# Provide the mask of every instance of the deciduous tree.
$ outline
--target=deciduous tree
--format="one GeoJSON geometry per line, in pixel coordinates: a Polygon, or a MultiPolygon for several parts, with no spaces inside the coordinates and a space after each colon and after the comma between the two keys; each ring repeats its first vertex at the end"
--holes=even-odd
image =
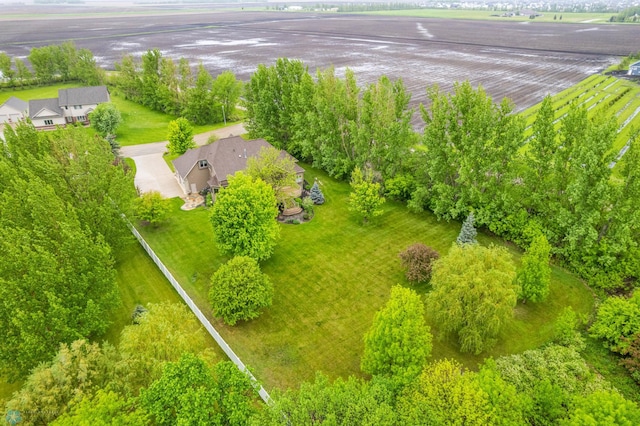
{"type": "Polygon", "coordinates": [[[216,243],[221,252],[233,255],[249,256],[257,260],[263,260],[268,258],[272,255],[280,229],[275,219],[278,213],[276,199],[272,188],[262,180],[252,178],[238,171],[234,176],[229,178],[229,184],[218,193],[211,214],[211,221],[214,231],[216,243]]]}
{"type": "Polygon", "coordinates": [[[635,291],[632,297],[628,299],[621,297],[610,297],[603,302],[598,309],[595,321],[590,329],[590,333],[594,336],[603,340],[603,344],[611,350],[617,352],[625,351],[634,335],[640,331],[640,291],[635,291]]]}
{"type": "Polygon", "coordinates": [[[433,263],[440,257],[438,252],[432,248],[421,243],[417,243],[410,246],[404,251],[399,254],[399,255],[406,270],[405,274],[408,280],[414,283],[428,282],[430,280],[433,263]]]}
{"type": "Polygon", "coordinates": [[[255,259],[245,256],[236,256],[217,270],[211,278],[211,286],[209,292],[209,298],[214,315],[222,317],[226,324],[235,325],[238,320],[249,320],[258,317],[263,309],[271,305],[273,296],[273,287],[268,276],[260,271],[260,267],[255,259]]]}
{"type": "Polygon", "coordinates": [[[246,424],[255,410],[252,405],[254,392],[249,378],[242,373],[230,362],[220,362],[211,370],[204,361],[192,354],[186,353],[176,362],[167,363],[160,378],[151,384],[149,388],[142,391],[140,397],[141,406],[149,412],[157,425],[196,424],[246,424]]]}
{"type": "Polygon", "coordinates": [[[640,410],[634,402],[627,400],[616,391],[599,391],[585,396],[576,398],[574,402],[575,406],[568,420],[561,424],[570,426],[593,425],[609,425],[632,426],[640,424],[640,410]]]}
{"type": "Polygon", "coordinates": [[[156,191],[152,191],[142,194],[137,200],[136,198],[135,209],[136,217],[141,220],[145,221],[155,226],[165,220],[170,208],[170,201],[164,198],[160,192],[156,191]]]}
{"type": "Polygon", "coordinates": [[[182,155],[188,150],[196,147],[196,144],[193,138],[193,128],[187,119],[181,117],[170,122],[168,126],[168,143],[167,148],[171,154],[175,154],[182,155]]]}
{"type": "Polygon", "coordinates": [[[284,204],[286,200],[293,198],[291,194],[291,190],[299,186],[296,180],[295,162],[293,158],[272,147],[268,148],[262,147],[259,152],[257,157],[250,157],[247,161],[246,173],[254,179],[260,179],[268,184],[273,188],[277,201],[284,204]]]}
{"type": "Polygon", "coordinates": [[[92,396],[86,396],[78,403],[72,406],[69,411],[59,417],[50,426],[79,426],[92,424],[95,425],[111,425],[144,426],[149,424],[149,419],[147,413],[137,407],[135,398],[127,398],[112,391],[100,389],[92,396]]]}
{"type": "Polygon", "coordinates": [[[152,381],[158,379],[162,372],[163,365],[167,362],[176,362],[183,353],[192,353],[209,360],[216,358],[210,351],[206,333],[201,324],[191,312],[182,304],[161,303],[148,305],[148,311],[139,316],[137,322],[124,328],[121,334],[118,348],[121,354],[122,358],[118,366],[120,386],[135,395],[140,388],[148,386],[152,381]]]}
{"type": "Polygon", "coordinates": [[[425,323],[423,303],[419,295],[413,290],[399,286],[394,286],[391,291],[391,297],[385,306],[375,316],[371,327],[364,337],[365,347],[361,363],[361,370],[368,374],[386,376],[402,385],[410,383],[421,371],[431,353],[432,341],[430,329],[425,323]]]}
{"type": "Polygon", "coordinates": [[[109,135],[115,135],[117,127],[119,126],[122,121],[122,117],[116,106],[112,103],[102,103],[96,107],[89,117],[91,121],[91,124],[101,136],[106,137],[109,135]]]}
{"type": "Polygon", "coordinates": [[[381,195],[380,184],[373,181],[370,171],[362,172],[358,166],[353,171],[351,177],[351,186],[352,190],[349,197],[349,210],[357,213],[362,216],[364,225],[372,218],[381,215],[383,212],[382,206],[386,200],[381,195]]]}
{"type": "Polygon", "coordinates": [[[5,406],[9,410],[17,410],[21,413],[22,419],[26,424],[47,424],[85,398],[91,398],[95,392],[107,386],[115,371],[115,367],[118,357],[114,348],[106,343],[102,348],[96,343],[90,343],[84,340],[77,340],[68,345],[62,344],[52,361],[44,363],[33,370],[22,387],[5,406]]]}
{"type": "Polygon", "coordinates": [[[50,360],[61,342],[69,343],[80,337],[86,337],[103,333],[109,324],[109,312],[120,303],[110,249],[98,235],[94,237],[78,219],[74,208],[62,200],[51,185],[31,175],[28,180],[14,179],[14,187],[5,187],[0,199],[1,218],[0,227],[0,297],[4,301],[0,306],[0,327],[3,331],[3,343],[0,347],[0,371],[10,378],[16,379],[24,376],[39,363],[50,360]]]}
{"type": "Polygon", "coordinates": [[[517,280],[521,288],[521,292],[520,296],[524,301],[540,302],[544,300],[549,293],[549,287],[551,279],[551,270],[549,264],[551,247],[543,234],[539,233],[532,241],[526,252],[522,258],[522,264],[517,276],[517,280]]]}
{"type": "Polygon", "coordinates": [[[493,345],[497,336],[507,321],[512,317],[519,290],[515,282],[516,272],[511,256],[504,248],[498,247],[486,248],[476,244],[462,246],[453,245],[447,255],[436,261],[433,268],[431,282],[433,289],[427,296],[427,307],[433,317],[438,329],[443,335],[452,334],[458,336],[461,351],[479,354],[493,345]]]}
{"type": "Polygon", "coordinates": [[[390,426],[397,425],[397,417],[393,407],[392,395],[383,385],[375,381],[364,381],[351,376],[345,380],[338,378],[332,383],[324,374],[316,373],[315,382],[303,382],[298,389],[272,394],[273,404],[265,409],[255,420],[256,424],[267,425],[300,425],[320,423],[344,426],[358,425],[369,426],[390,426]]]}
{"type": "Polygon", "coordinates": [[[428,424],[471,425],[483,425],[494,424],[493,420],[497,415],[490,403],[488,395],[478,384],[473,373],[465,370],[458,362],[453,360],[443,359],[427,366],[414,384],[408,387],[397,403],[401,424],[419,425],[428,424]]]}

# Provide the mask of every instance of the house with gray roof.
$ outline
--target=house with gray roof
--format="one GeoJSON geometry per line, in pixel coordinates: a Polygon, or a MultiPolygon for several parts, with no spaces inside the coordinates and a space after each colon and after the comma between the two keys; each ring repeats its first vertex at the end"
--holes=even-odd
{"type": "MultiPolygon", "coordinates": [[[[238,171],[246,170],[247,164],[247,158],[257,157],[262,148],[274,148],[271,144],[264,139],[246,140],[238,136],[221,139],[211,144],[189,150],[184,154],[172,161],[175,169],[175,175],[185,194],[197,193],[205,189],[211,189],[214,194],[219,189],[228,185],[228,177],[233,175],[238,171]]],[[[295,169],[297,182],[301,190],[304,180],[304,169],[296,164],[295,169]]],[[[297,161],[285,151],[281,151],[281,155],[290,157],[297,161]]]]}
{"type": "Polygon", "coordinates": [[[44,129],[53,128],[59,125],[63,126],[67,124],[79,122],[85,124],[89,123],[89,115],[99,104],[109,102],[110,96],[106,86],[94,86],[87,87],[64,89],[59,89],[57,98],[39,99],[29,101],[29,116],[34,126],[39,129],[44,129]]]}
{"type": "Polygon", "coordinates": [[[2,104],[0,106],[0,124],[14,124],[20,121],[25,119],[28,115],[28,103],[16,97],[12,96],[2,104]]]}
{"type": "Polygon", "coordinates": [[[640,61],[638,61],[634,63],[629,65],[628,74],[628,75],[635,76],[640,76],[640,61]]]}

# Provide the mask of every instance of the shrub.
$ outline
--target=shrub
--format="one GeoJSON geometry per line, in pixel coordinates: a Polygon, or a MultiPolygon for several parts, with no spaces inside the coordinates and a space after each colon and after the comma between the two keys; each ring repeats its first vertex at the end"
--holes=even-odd
{"type": "Polygon", "coordinates": [[[313,210],[314,202],[311,198],[311,197],[306,196],[308,197],[303,197],[299,202],[304,211],[308,213],[313,213],[313,210]]]}
{"type": "Polygon", "coordinates": [[[326,201],[325,200],[324,196],[318,185],[318,181],[316,180],[313,185],[310,192],[310,197],[314,204],[322,204],[326,201]]]}
{"type": "Polygon", "coordinates": [[[411,282],[417,283],[426,282],[430,280],[433,262],[440,257],[438,252],[432,248],[421,243],[417,243],[410,246],[404,251],[399,254],[404,268],[406,268],[406,278],[411,282]]]}
{"type": "Polygon", "coordinates": [[[229,325],[234,325],[239,320],[248,320],[258,317],[263,307],[271,306],[274,289],[268,276],[262,272],[256,260],[247,256],[236,256],[217,270],[212,277],[209,298],[214,314],[220,317],[229,325]]]}

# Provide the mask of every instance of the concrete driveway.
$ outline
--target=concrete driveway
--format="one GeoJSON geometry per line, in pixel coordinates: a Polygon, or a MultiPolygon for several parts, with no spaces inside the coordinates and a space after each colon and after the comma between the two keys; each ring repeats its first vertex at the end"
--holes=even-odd
{"type": "MultiPolygon", "coordinates": [[[[164,160],[163,155],[166,151],[167,141],[153,143],[121,147],[120,152],[123,157],[127,157],[133,159],[136,165],[136,174],[134,182],[140,193],[144,193],[152,191],[158,191],[166,198],[181,197],[186,196],[171,170],[164,160]]],[[[222,139],[231,135],[235,136],[247,133],[242,123],[230,126],[193,136],[197,145],[204,145],[212,134],[222,139]]]]}

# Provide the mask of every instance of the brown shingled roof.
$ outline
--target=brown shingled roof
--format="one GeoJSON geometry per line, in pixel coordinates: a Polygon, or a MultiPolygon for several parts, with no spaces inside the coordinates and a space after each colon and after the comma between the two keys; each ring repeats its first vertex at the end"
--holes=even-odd
{"type": "MultiPolygon", "coordinates": [[[[234,136],[218,140],[214,143],[190,150],[173,161],[174,166],[177,172],[182,176],[187,176],[193,167],[201,160],[206,159],[212,170],[212,175],[209,182],[213,187],[218,186],[227,186],[227,176],[233,175],[238,171],[245,170],[247,165],[247,159],[251,157],[256,157],[262,148],[272,148],[273,146],[264,139],[246,140],[238,136],[234,136]]],[[[304,169],[296,164],[295,168],[296,172],[304,172],[304,169]]],[[[281,151],[281,155],[290,155],[284,151],[281,151]]]]}

